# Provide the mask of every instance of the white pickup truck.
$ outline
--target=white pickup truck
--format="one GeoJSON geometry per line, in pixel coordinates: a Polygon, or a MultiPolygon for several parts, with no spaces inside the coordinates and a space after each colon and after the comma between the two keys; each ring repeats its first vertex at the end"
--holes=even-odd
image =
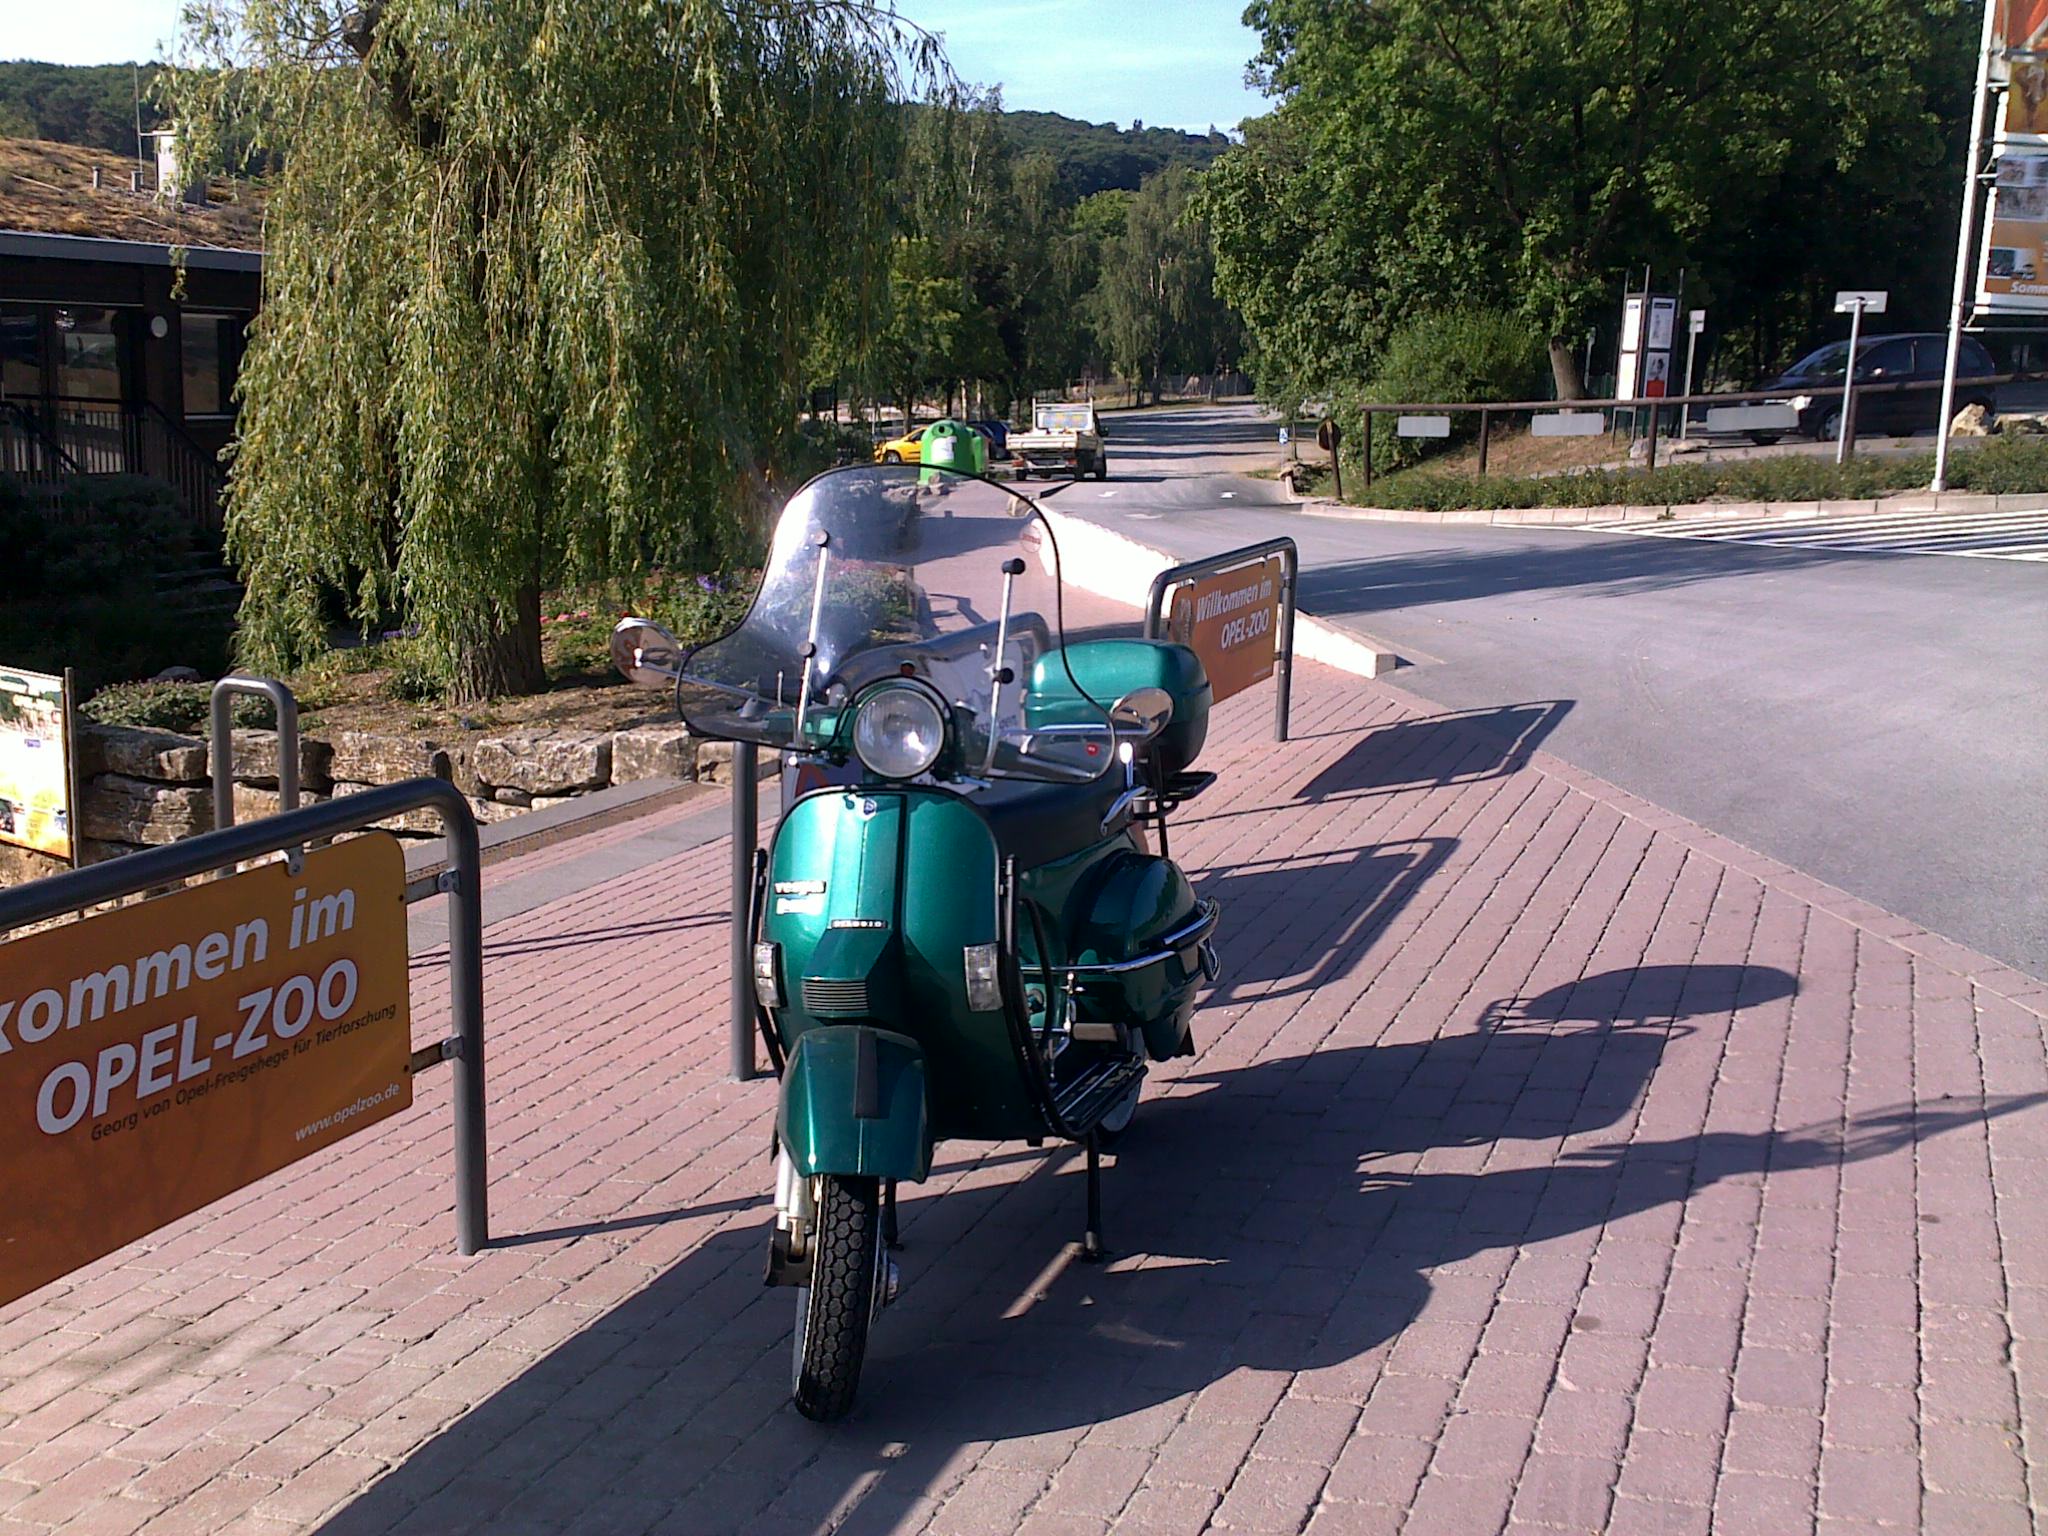
{"type": "Polygon", "coordinates": [[[1018,480],[1028,479],[1035,473],[1106,479],[1108,474],[1104,431],[1092,403],[1037,405],[1032,431],[1010,434],[1008,444],[1018,480]]]}

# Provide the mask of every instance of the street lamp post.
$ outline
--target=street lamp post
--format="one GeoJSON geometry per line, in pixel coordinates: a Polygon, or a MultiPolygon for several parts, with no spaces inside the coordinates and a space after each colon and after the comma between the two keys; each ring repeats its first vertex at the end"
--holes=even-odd
{"type": "Polygon", "coordinates": [[[1978,186],[1990,61],[1995,34],[1995,5],[1986,0],[1972,99],[1970,130],[1964,168],[1963,193],[1952,301],[1949,316],[1932,491],[1945,491],[1961,334],[1969,296],[1969,281],[1976,246],[1978,186]]]}

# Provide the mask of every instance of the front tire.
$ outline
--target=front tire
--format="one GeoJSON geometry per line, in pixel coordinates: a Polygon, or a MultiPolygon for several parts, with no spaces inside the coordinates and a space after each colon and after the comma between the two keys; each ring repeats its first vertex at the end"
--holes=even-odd
{"type": "Polygon", "coordinates": [[[881,1264],[879,1180],[827,1175],[820,1180],[810,1285],[798,1289],[793,1354],[792,1396],[799,1412],[814,1421],[829,1422],[844,1418],[852,1409],[873,1316],[877,1306],[881,1264]]]}
{"type": "Polygon", "coordinates": [[[882,461],[885,465],[900,465],[903,461],[901,454],[892,449],[884,453],[882,461]]]}
{"type": "Polygon", "coordinates": [[[1098,456],[1094,463],[1093,469],[1094,477],[1097,481],[1107,481],[1108,475],[1106,457],[1098,456]]]}

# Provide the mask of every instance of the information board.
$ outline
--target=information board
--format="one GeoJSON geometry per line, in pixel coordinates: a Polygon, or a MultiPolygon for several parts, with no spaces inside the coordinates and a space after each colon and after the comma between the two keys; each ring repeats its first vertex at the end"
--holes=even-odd
{"type": "Polygon", "coordinates": [[[69,706],[63,677],[0,667],[0,841],[71,861],[73,857],[69,706]]]}
{"type": "Polygon", "coordinates": [[[279,861],[0,945],[0,1305],[184,1215],[410,1106],[412,1094],[403,852],[393,836],[373,832],[307,854],[296,876],[279,861]]]}

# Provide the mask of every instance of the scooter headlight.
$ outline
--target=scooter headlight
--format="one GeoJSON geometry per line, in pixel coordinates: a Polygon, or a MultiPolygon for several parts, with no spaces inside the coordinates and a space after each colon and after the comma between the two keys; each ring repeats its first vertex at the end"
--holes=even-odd
{"type": "Polygon", "coordinates": [[[869,771],[889,779],[910,779],[929,770],[938,759],[945,741],[945,720],[939,705],[922,689],[910,686],[889,686],[870,694],[857,708],[853,726],[853,745],[856,756],[869,771]]]}

